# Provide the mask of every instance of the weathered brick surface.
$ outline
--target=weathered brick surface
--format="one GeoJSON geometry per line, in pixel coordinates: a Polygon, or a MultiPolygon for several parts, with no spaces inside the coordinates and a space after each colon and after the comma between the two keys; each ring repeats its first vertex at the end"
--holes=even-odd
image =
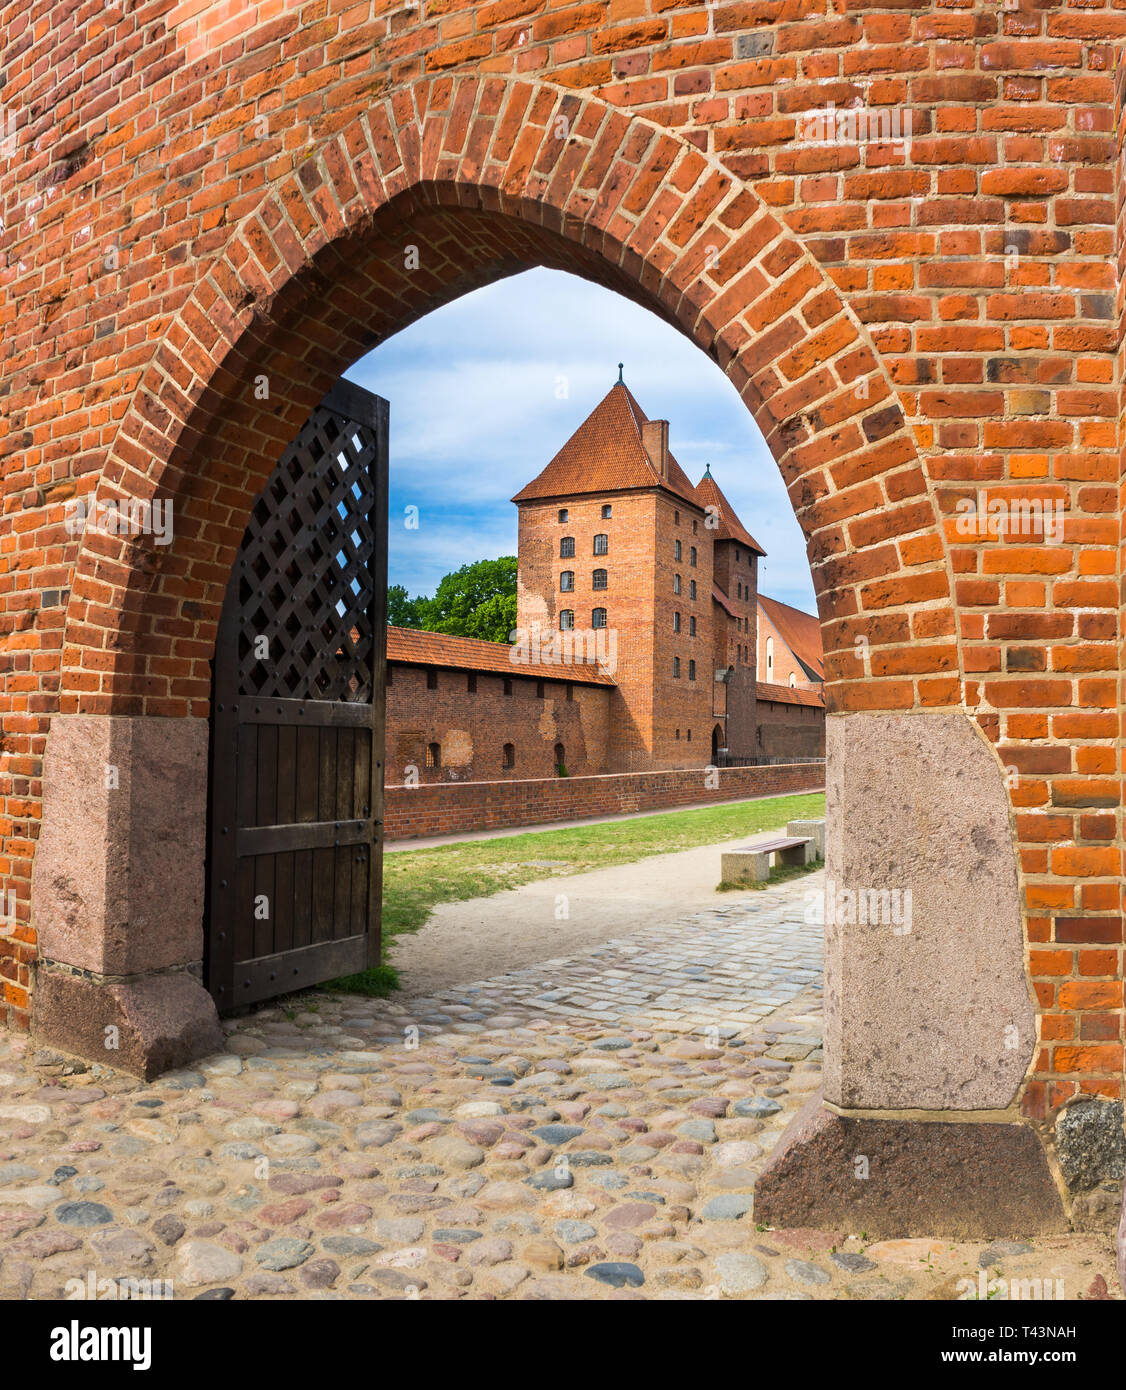
{"type": "Polygon", "coordinates": [[[555,776],[555,746],[562,743],[567,772],[578,775],[606,772],[612,688],[515,674],[508,678],[508,695],[504,676],[477,672],[470,691],[470,672],[442,668],[431,672],[419,666],[390,664],[387,704],[386,784],[389,788],[407,778],[420,783],[449,783],[463,781],[522,780],[555,776]],[[438,766],[427,766],[427,748],[434,743],[439,746],[438,766]],[[505,766],[504,747],[511,743],[515,762],[505,766]]]}
{"type": "Polygon", "coordinates": [[[481,829],[491,829],[706,804],[779,794],[817,791],[825,788],[824,764],[808,763],[719,769],[674,769],[666,771],[562,778],[388,787],[385,800],[385,835],[388,841],[481,829]]]}
{"type": "Polygon", "coordinates": [[[1123,11],[1110,4],[914,5],[607,0],[561,7],[522,0],[436,5],[142,3],[109,9],[90,2],[5,10],[0,249],[3,253],[5,462],[0,558],[0,887],[16,896],[18,925],[0,945],[5,1013],[25,1021],[35,929],[27,914],[44,745],[54,711],[205,713],[217,611],[250,502],[276,455],[332,380],[364,350],[446,297],[533,262],[572,269],[657,307],[723,366],[773,448],[807,541],[825,637],[832,710],[967,708],[1008,766],[1034,985],[1047,1023],[1023,1104],[1039,1114],[1077,1091],[1122,1092],[1122,1012],[1059,990],[1070,981],[1122,978],[1121,672],[1123,447],[1121,377],[1123,11]],[[65,500],[90,493],[173,499],[173,545],[65,531],[65,500]],[[1060,532],[1002,537],[959,530],[959,506],[973,500],[1060,503],[1060,532]],[[807,139],[807,113],[826,104],[912,117],[912,141],[807,139]],[[419,270],[404,269],[407,246],[420,247],[419,270]]]}
{"type": "Polygon", "coordinates": [[[820,708],[764,698],[760,695],[755,705],[758,723],[756,753],[762,756],[778,758],[793,757],[825,757],[825,722],[820,708]]]}

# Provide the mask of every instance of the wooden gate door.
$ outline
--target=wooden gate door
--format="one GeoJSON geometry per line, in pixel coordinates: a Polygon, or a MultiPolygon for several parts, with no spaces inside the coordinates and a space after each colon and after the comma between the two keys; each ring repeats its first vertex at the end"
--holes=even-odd
{"type": "Polygon", "coordinates": [[[226,595],[215,653],[212,706],[209,893],[206,967],[208,987],[221,1013],[377,964],[380,959],[386,618],[386,545],[388,402],[348,383],[339,383],[312,414],[255,502],[226,595]]]}

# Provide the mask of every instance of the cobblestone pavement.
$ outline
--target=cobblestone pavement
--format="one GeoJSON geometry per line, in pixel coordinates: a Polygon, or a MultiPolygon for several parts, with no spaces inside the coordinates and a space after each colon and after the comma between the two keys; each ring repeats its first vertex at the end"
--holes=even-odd
{"type": "Polygon", "coordinates": [[[708,1030],[733,1039],[821,980],[823,961],[823,928],[805,921],[807,901],[822,892],[822,872],[762,895],[749,912],[745,905],[712,908],[560,958],[410,1001],[417,1016],[473,1006],[474,1013],[495,1006],[537,1019],[606,1021],[620,1027],[657,1029],[681,1033],[708,1030]]]}
{"type": "Polygon", "coordinates": [[[820,1083],[819,931],[802,920],[813,876],[766,890],[748,906],[714,908],[581,954],[424,999],[373,1000],[311,991],[228,1023],[227,1050],[149,1085],[48,1052],[15,1035],[0,1034],[0,1297],[37,1299],[145,1293],[145,1280],[170,1281],[175,1298],[896,1299],[996,1295],[1002,1279],[1047,1280],[1067,1299],[1116,1291],[1110,1235],[962,1244],[926,1239],[869,1243],[856,1232],[759,1230],[752,1209],[753,1180],[793,1112],[820,1083]]]}

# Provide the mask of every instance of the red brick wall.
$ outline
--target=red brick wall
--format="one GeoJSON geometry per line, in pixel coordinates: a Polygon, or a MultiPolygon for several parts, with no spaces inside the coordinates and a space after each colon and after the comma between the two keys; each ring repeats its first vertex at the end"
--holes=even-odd
{"type": "Polygon", "coordinates": [[[421,783],[553,777],[555,743],[563,743],[568,772],[580,774],[606,771],[610,687],[570,683],[572,698],[567,700],[567,682],[543,680],[543,698],[537,694],[540,683],[535,677],[512,675],[510,696],[504,695],[504,676],[476,672],[476,691],[470,694],[466,671],[436,669],[437,688],[428,688],[426,668],[393,663],[387,697],[386,783],[402,782],[409,767],[421,783]],[[440,744],[440,768],[427,769],[425,751],[430,743],[440,744]],[[513,743],[517,762],[510,770],[503,766],[504,744],[513,743]]]}
{"type": "Polygon", "coordinates": [[[729,604],[737,613],[737,618],[726,618],[726,641],[723,645],[723,664],[748,666],[753,669],[756,663],[755,642],[757,604],[757,556],[743,544],[723,539],[714,544],[714,565],[716,581],[727,597],[729,604]]]}
{"type": "Polygon", "coordinates": [[[573,610],[576,631],[590,633],[593,607],[607,609],[606,641],[615,643],[613,673],[618,688],[612,697],[609,767],[614,770],[649,764],[653,751],[653,673],[655,630],[653,547],[655,498],[652,493],[634,492],[526,503],[519,505],[518,629],[541,628],[548,637],[558,632],[560,610],[573,610]],[[597,567],[607,571],[608,589],[594,592],[590,575],[597,567]],[[575,574],[575,591],[567,593],[560,591],[560,574],[566,570],[575,574]],[[608,554],[593,555],[593,536],[608,535],[608,554]],[[575,542],[573,558],[560,557],[560,540],[569,535],[575,542]],[[557,520],[561,506],[568,510],[567,523],[557,520]],[[612,506],[611,519],[600,516],[604,505],[612,506]]]}
{"type": "Polygon", "coordinates": [[[770,443],[805,535],[823,625],[832,711],[967,709],[1008,767],[1032,977],[1042,1008],[1041,1048],[1022,1103],[1032,1114],[1078,1090],[1121,1095],[1123,1053],[1121,772],[1122,459],[1115,65],[1126,13],[1110,3],[927,5],[602,0],[558,9],[541,0],[396,6],[149,3],[124,7],[33,5],[7,16],[4,97],[16,149],[0,168],[6,319],[0,378],[7,436],[0,563],[0,890],[16,894],[18,926],[0,940],[3,1010],[25,1022],[36,928],[29,915],[44,750],[55,711],[205,717],[217,614],[249,508],[278,455],[331,383],[362,353],[439,302],[527,264],[556,265],[632,295],[670,318],[724,369],[770,443]],[[63,524],[66,499],[89,492],[173,500],[176,539],[162,551],[129,536],[69,535],[63,524]],[[827,101],[912,115],[911,149],[810,142],[800,120],[827,101]],[[965,535],[955,510],[979,493],[1061,503],[1060,537],[965,535]],[[1110,1003],[1076,1009],[1099,981],[1110,1003]],[[421,253],[417,271],[403,261],[407,238],[421,253]]]}
{"type": "Polygon", "coordinates": [[[759,736],[756,742],[756,753],[765,757],[825,757],[825,711],[820,707],[788,704],[759,698],[756,703],[759,736]]]}
{"type": "Polygon", "coordinates": [[[705,530],[703,509],[662,495],[655,510],[653,579],[655,631],[652,708],[654,766],[697,768],[710,758],[711,739],[713,620],[711,535],[705,530]],[[674,631],[673,614],[680,613],[680,631],[674,631]],[[675,578],[680,575],[680,594],[675,593],[675,578]],[[674,658],[679,659],[679,676],[674,675],[674,658]],[[690,563],[695,549],[697,565],[690,563]],[[697,631],[692,636],[692,618],[697,631]]]}
{"type": "Polygon", "coordinates": [[[520,781],[484,782],[445,786],[387,787],[385,802],[385,838],[391,840],[547,823],[555,821],[738,800],[745,798],[822,790],[824,786],[824,764],[801,764],[712,770],[709,776],[702,768],[590,777],[520,781]]]}
{"type": "Polygon", "coordinates": [[[726,690],[728,716],[726,728],[727,746],[730,754],[738,756],[758,756],[761,751],[757,740],[759,715],[753,666],[736,666],[728,680],[726,690]]]}

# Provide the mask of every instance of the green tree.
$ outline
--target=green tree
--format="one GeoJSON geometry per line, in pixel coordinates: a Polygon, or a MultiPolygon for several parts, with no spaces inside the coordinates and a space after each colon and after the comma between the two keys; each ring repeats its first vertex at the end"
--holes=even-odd
{"type": "Polygon", "coordinates": [[[468,564],[442,578],[433,598],[417,600],[420,627],[426,630],[496,642],[508,642],[510,632],[516,627],[516,590],[517,560],[515,556],[503,556],[493,560],[482,560],[468,564]]]}
{"type": "Polygon", "coordinates": [[[390,585],[387,590],[387,620],[390,625],[405,628],[419,629],[423,627],[419,605],[427,601],[419,596],[411,600],[405,587],[401,585],[390,585]]]}

